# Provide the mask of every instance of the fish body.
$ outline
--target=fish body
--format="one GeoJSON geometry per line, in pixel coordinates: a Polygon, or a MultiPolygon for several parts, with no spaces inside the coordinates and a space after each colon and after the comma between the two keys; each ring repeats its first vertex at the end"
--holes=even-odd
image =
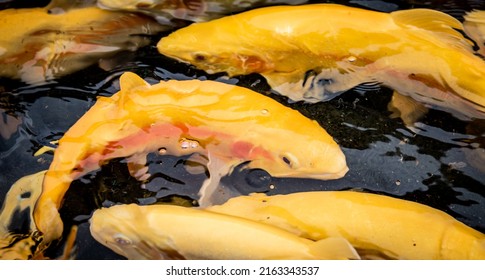
{"type": "Polygon", "coordinates": [[[260,194],[233,198],[224,204],[213,206],[206,210],[241,217],[276,226],[303,237],[314,240],[331,237],[342,237],[349,241],[359,252],[378,252],[387,258],[402,259],[485,259],[485,235],[465,225],[442,211],[414,202],[373,194],[348,191],[331,191],[327,192],[314,192],[294,193],[286,195],[267,196],[260,194]]]}
{"type": "Polygon", "coordinates": [[[134,51],[140,47],[147,45],[150,41],[146,36],[155,34],[168,28],[159,24],[151,18],[130,13],[105,11],[95,7],[78,8],[59,13],[51,13],[48,8],[9,9],[0,11],[0,61],[0,76],[21,80],[27,83],[33,84],[60,77],[74,72],[96,63],[100,58],[107,57],[124,50],[134,51]]]}
{"type": "Polygon", "coordinates": [[[424,9],[405,10],[385,13],[331,4],[265,7],[203,23],[196,23],[180,29],[161,39],[157,46],[161,54],[189,63],[210,73],[225,72],[230,76],[260,73],[275,91],[295,101],[319,102],[331,99],[343,92],[362,84],[380,84],[387,86],[404,95],[408,95],[428,106],[451,112],[464,119],[485,117],[485,61],[473,54],[471,44],[455,29],[462,30],[462,24],[450,16],[437,11],[424,9]]]}
{"type": "Polygon", "coordinates": [[[308,119],[295,110],[288,108],[270,98],[245,88],[212,81],[189,80],[185,81],[162,81],[158,84],[150,85],[134,73],[126,72],[120,78],[120,91],[109,98],[101,96],[92,108],[71,127],[60,140],[50,167],[45,176],[42,193],[36,205],[35,217],[36,225],[48,241],[58,237],[62,231],[62,223],[57,214],[63,197],[72,181],[89,172],[97,169],[105,162],[115,158],[126,158],[133,171],[132,175],[142,179],[147,153],[154,152],[177,156],[198,154],[209,159],[208,170],[211,176],[201,188],[201,201],[207,197],[202,204],[209,205],[211,194],[216,193],[217,178],[231,172],[234,167],[244,162],[248,168],[261,168],[273,176],[290,177],[303,177],[319,179],[338,179],[348,171],[344,154],[329,134],[315,121],[308,119]]]}
{"type": "Polygon", "coordinates": [[[330,239],[320,243],[308,240],[274,227],[242,218],[210,212],[198,209],[169,205],[158,205],[140,206],[133,204],[119,205],[96,210],[91,218],[90,232],[97,241],[119,254],[131,259],[283,259],[335,259],[358,258],[357,252],[343,239],[330,239]]]}
{"type": "Polygon", "coordinates": [[[169,0],[171,1],[163,0],[98,0],[98,6],[104,9],[130,11],[143,13],[152,16],[159,22],[164,24],[169,22],[174,19],[179,19],[197,22],[206,21],[224,16],[230,14],[256,7],[280,4],[300,4],[308,1],[305,0],[258,0],[236,1],[206,0],[169,0]]]}

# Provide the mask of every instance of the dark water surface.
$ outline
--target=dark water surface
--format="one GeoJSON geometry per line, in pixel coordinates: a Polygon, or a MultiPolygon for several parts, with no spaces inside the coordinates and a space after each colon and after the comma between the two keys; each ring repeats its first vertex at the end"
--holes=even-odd
{"type": "MultiPolygon", "coordinates": [[[[112,70],[106,71],[94,66],[40,86],[30,86],[17,81],[0,78],[0,125],[5,132],[0,137],[0,204],[11,185],[22,176],[48,169],[53,154],[33,155],[39,148],[57,139],[94,104],[97,96],[109,96],[118,91],[118,77],[125,71],[135,72],[152,84],[161,79],[215,79],[244,86],[268,95],[316,120],[334,137],[345,153],[350,171],[344,178],[331,181],[273,178],[261,170],[238,170],[223,179],[223,184],[234,186],[242,195],[260,190],[272,194],[316,190],[334,190],[355,189],[398,197],[426,204],[446,212],[475,229],[485,233],[485,123],[462,121],[445,112],[432,110],[411,129],[406,127],[399,118],[393,118],[387,107],[393,92],[386,88],[373,89],[365,91],[350,91],[329,102],[316,104],[288,103],[287,99],[272,93],[262,77],[258,75],[228,79],[222,76],[210,75],[162,56],[157,51],[155,45],[163,34],[153,38],[153,43],[120,60],[112,70]]],[[[119,257],[90,238],[87,220],[94,209],[116,203],[131,203],[148,204],[164,202],[190,205],[197,196],[198,189],[206,177],[204,174],[192,175],[185,171],[184,164],[187,159],[149,154],[149,165],[151,177],[143,190],[141,183],[130,177],[123,159],[116,160],[74,182],[67,194],[61,213],[66,226],[79,225],[77,259],[115,259],[119,257]]],[[[309,1],[314,2],[332,2],[383,11],[421,7],[436,9],[450,14],[461,20],[464,13],[473,9],[485,9],[484,0],[459,1],[432,0],[428,1],[354,1],[309,1]]],[[[25,6],[27,1],[4,1],[1,8],[25,6]]],[[[55,257],[58,248],[52,248],[51,255],[55,257]]]]}

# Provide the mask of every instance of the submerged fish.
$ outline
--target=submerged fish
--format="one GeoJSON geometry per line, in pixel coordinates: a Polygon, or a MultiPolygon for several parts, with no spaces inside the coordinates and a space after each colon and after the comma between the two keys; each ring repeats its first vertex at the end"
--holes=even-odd
{"type": "Polygon", "coordinates": [[[485,61],[471,53],[471,44],[456,29],[462,30],[461,22],[439,11],[423,9],[406,10],[384,13],[332,4],[317,4],[313,5],[271,7],[257,9],[204,23],[196,23],[180,29],[161,39],[157,47],[161,54],[190,63],[210,73],[225,72],[231,76],[260,73],[274,90],[296,101],[318,102],[328,100],[347,90],[366,83],[381,84],[424,103],[453,113],[460,118],[485,118],[485,61]]]}
{"type": "Polygon", "coordinates": [[[388,258],[403,259],[485,259],[485,235],[469,227],[443,212],[422,204],[380,195],[347,191],[329,191],[327,192],[307,192],[284,195],[267,196],[262,194],[232,198],[226,204],[209,207],[209,211],[241,217],[276,226],[303,237],[315,240],[331,237],[342,237],[346,239],[360,252],[377,252],[388,258]]]}
{"type": "Polygon", "coordinates": [[[302,238],[281,229],[246,219],[210,212],[204,210],[170,205],[158,205],[140,206],[132,204],[100,209],[95,211],[91,219],[90,232],[97,241],[119,254],[131,259],[283,259],[358,259],[359,257],[354,248],[343,238],[328,238],[317,242],[302,238]]]}
{"type": "Polygon", "coordinates": [[[36,202],[40,196],[42,191],[42,184],[46,171],[40,171],[40,172],[22,177],[12,185],[7,194],[0,210],[0,259],[28,259],[35,255],[37,251],[37,247],[40,243],[37,235],[33,216],[34,208],[36,202]]]}
{"type": "Polygon", "coordinates": [[[217,192],[220,177],[229,174],[234,167],[244,162],[248,168],[264,169],[273,176],[286,177],[302,177],[320,179],[334,179],[342,177],[348,170],[344,154],[332,138],[318,123],[283,105],[270,98],[245,88],[213,81],[190,80],[186,81],[162,81],[158,84],[150,85],[134,73],[126,72],[120,78],[120,91],[111,97],[100,97],[92,108],[71,127],[60,140],[52,162],[44,180],[43,189],[35,209],[35,221],[45,240],[50,241],[60,236],[63,227],[58,212],[63,197],[73,180],[91,171],[99,169],[102,164],[114,158],[127,158],[131,174],[141,180],[146,179],[146,155],[151,152],[178,156],[198,154],[209,159],[207,166],[210,176],[201,187],[199,205],[209,205],[217,192]]]}
{"type": "Polygon", "coordinates": [[[100,58],[107,57],[124,50],[135,50],[151,42],[145,35],[153,35],[167,28],[148,17],[130,13],[104,11],[94,6],[80,9],[71,9],[64,13],[53,14],[46,8],[16,9],[9,9],[0,11],[0,61],[0,76],[21,80],[33,84],[60,77],[74,72],[96,63],[100,58]]]}
{"type": "Polygon", "coordinates": [[[464,21],[463,24],[466,34],[475,41],[478,47],[478,51],[477,52],[485,58],[485,11],[476,10],[467,13],[464,17],[464,21]]]}
{"type": "Polygon", "coordinates": [[[211,0],[98,0],[98,6],[105,9],[120,10],[136,12],[140,12],[151,16],[161,23],[165,24],[170,22],[174,19],[179,19],[197,22],[209,20],[222,17],[222,16],[256,7],[280,4],[302,4],[308,0],[255,0],[233,1],[211,0]]]}

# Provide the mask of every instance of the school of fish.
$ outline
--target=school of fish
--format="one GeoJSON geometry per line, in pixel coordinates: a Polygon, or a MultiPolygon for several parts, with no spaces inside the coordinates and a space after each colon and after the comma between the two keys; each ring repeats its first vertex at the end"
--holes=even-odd
{"type": "MultiPolygon", "coordinates": [[[[230,174],[238,167],[263,170],[275,177],[327,180],[343,178],[348,171],[345,153],[320,124],[271,98],[246,88],[210,80],[169,80],[151,84],[132,72],[124,72],[119,79],[119,91],[109,97],[102,97],[58,140],[49,169],[18,179],[8,193],[0,212],[0,259],[37,259],[45,257],[42,252],[63,235],[63,223],[59,211],[71,183],[114,159],[125,158],[130,175],[143,183],[149,179],[147,157],[150,153],[186,157],[206,168],[208,176],[200,188],[197,207],[190,208],[172,205],[116,205],[95,210],[90,220],[90,233],[98,242],[129,259],[485,259],[485,235],[439,210],[413,202],[376,194],[347,191],[319,191],[268,196],[262,194],[242,195],[232,188],[221,184],[221,178],[230,174]]],[[[264,77],[272,89],[293,101],[322,102],[361,85],[386,86],[396,91],[389,107],[407,123],[412,123],[427,112],[424,106],[447,111],[462,119],[485,119],[485,62],[483,58],[485,15],[482,11],[473,11],[465,15],[463,24],[451,16],[434,10],[416,9],[384,13],[333,4],[298,5],[308,1],[295,0],[245,1],[233,3],[213,0],[183,1],[92,0],[81,4],[65,1],[55,1],[43,8],[9,9],[0,11],[0,34],[9,34],[0,38],[0,77],[19,79],[28,84],[44,83],[78,71],[123,51],[133,51],[151,43],[149,36],[181,26],[179,20],[194,22],[161,38],[156,47],[160,54],[194,65],[210,74],[224,72],[230,76],[258,73],[264,77]],[[403,111],[403,103],[420,110],[403,111]],[[259,7],[276,4],[291,4],[286,6],[259,7]],[[462,35],[463,30],[478,46],[462,35]]],[[[66,259],[72,249],[77,228],[75,226],[66,245],[66,259]]]]}

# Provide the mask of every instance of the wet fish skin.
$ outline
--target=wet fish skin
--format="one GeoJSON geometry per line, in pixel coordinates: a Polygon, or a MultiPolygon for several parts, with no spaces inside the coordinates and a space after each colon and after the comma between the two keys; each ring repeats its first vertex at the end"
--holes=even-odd
{"type": "Polygon", "coordinates": [[[221,17],[229,14],[238,12],[252,8],[271,5],[282,4],[301,4],[308,1],[304,0],[258,0],[236,1],[206,0],[154,0],[98,0],[98,6],[104,9],[138,12],[146,14],[153,17],[162,24],[170,23],[174,19],[178,19],[196,22],[202,22],[221,17]]]}
{"type": "Polygon", "coordinates": [[[465,225],[446,213],[428,206],[413,202],[381,195],[349,191],[327,191],[323,192],[314,192],[294,193],[286,195],[267,196],[263,194],[235,197],[222,205],[210,206],[207,210],[249,219],[279,227],[300,236],[314,240],[331,237],[342,237],[348,240],[359,252],[363,251],[380,252],[390,258],[403,259],[485,259],[485,235],[465,225]]]}
{"type": "Polygon", "coordinates": [[[161,25],[149,17],[128,13],[105,11],[95,7],[88,7],[77,9],[71,9],[58,14],[50,13],[48,8],[10,9],[0,11],[0,33],[4,35],[0,39],[0,76],[15,79],[19,79],[30,84],[42,83],[77,71],[96,63],[101,58],[110,56],[124,50],[135,50],[150,43],[146,35],[153,35],[170,27],[161,25]]]}
{"type": "Polygon", "coordinates": [[[455,29],[462,30],[463,26],[458,20],[438,11],[423,9],[405,10],[388,13],[378,12],[332,4],[316,4],[296,6],[281,6],[261,8],[203,23],[196,23],[176,31],[161,39],[157,46],[161,54],[192,64],[208,73],[225,72],[231,76],[260,73],[274,90],[296,101],[318,102],[328,100],[352,88],[365,83],[383,84],[404,95],[408,95],[428,106],[451,112],[461,119],[485,118],[485,62],[473,54],[471,44],[455,29]]]}
{"type": "Polygon", "coordinates": [[[66,132],[60,141],[44,180],[42,193],[36,204],[34,215],[36,225],[43,234],[46,243],[61,236],[62,226],[58,211],[64,195],[72,181],[91,171],[98,169],[105,162],[114,158],[128,157],[128,166],[137,169],[132,175],[143,177],[138,171],[143,171],[147,153],[156,152],[178,156],[199,154],[209,159],[208,169],[214,164],[217,170],[209,170],[212,179],[220,177],[221,169],[231,173],[232,168],[243,162],[247,162],[247,168],[262,168],[275,177],[302,177],[320,179],[336,179],[344,176],[348,169],[344,154],[329,134],[316,122],[305,117],[298,112],[260,94],[244,88],[213,81],[164,81],[151,86],[134,73],[126,72],[120,78],[121,90],[111,97],[100,97],[92,108],[66,132]]]}
{"type": "Polygon", "coordinates": [[[117,253],[130,259],[346,259],[350,258],[359,259],[358,253],[342,238],[324,240],[320,243],[308,240],[274,227],[242,218],[205,211],[201,209],[188,208],[170,205],[151,205],[141,206],[133,204],[127,205],[116,205],[109,208],[103,208],[95,211],[90,221],[90,232],[97,241],[111,249],[117,253]]]}

